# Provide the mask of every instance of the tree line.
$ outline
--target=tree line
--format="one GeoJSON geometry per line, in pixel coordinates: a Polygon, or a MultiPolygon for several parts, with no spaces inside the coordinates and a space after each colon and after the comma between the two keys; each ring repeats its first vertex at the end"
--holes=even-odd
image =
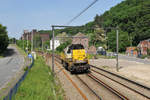
{"type": "MultiPolygon", "coordinates": [[[[87,23],[87,24],[77,27],[72,27],[61,29],[55,29],[55,36],[64,32],[66,32],[68,36],[72,36],[80,32],[88,36],[90,41],[89,40],[89,45],[93,45],[97,47],[99,46],[103,46],[105,48],[109,50],[114,51],[116,50],[116,30],[110,28],[114,28],[119,27],[119,50],[120,52],[124,52],[128,46],[137,46],[140,41],[150,38],[150,27],[149,29],[150,23],[150,0],[127,0],[123,1],[119,4],[113,7],[109,10],[104,13],[105,14],[99,15],[97,14],[94,19],[95,20],[87,23]]],[[[45,31],[48,32],[50,33],[50,38],[52,38],[52,31],[50,30],[45,31]]],[[[42,30],[41,33],[44,32],[44,30],[42,30]]]]}
{"type": "Polygon", "coordinates": [[[0,25],[0,54],[1,54],[6,50],[9,43],[9,39],[7,33],[7,29],[6,31],[7,28],[1,24],[0,25]]]}
{"type": "Polygon", "coordinates": [[[109,29],[107,28],[112,27],[114,28],[119,27],[119,51],[122,52],[126,50],[126,47],[131,46],[137,46],[140,41],[150,38],[150,0],[126,0],[124,1],[123,1],[119,4],[113,7],[109,10],[104,13],[104,14],[95,16],[94,21],[92,21],[86,24],[79,27],[67,28],[59,30],[59,32],[65,32],[71,35],[73,35],[77,33],[77,32],[81,32],[87,35],[88,36],[90,36],[90,43],[93,43],[93,41],[97,41],[96,44],[98,46],[102,45],[103,47],[102,39],[99,39],[93,38],[95,34],[96,37],[100,36],[105,33],[107,40],[104,42],[107,44],[107,48],[110,50],[115,51],[116,47],[116,30],[114,29],[109,29]],[[99,33],[95,31],[97,27],[102,29],[101,33],[97,36],[97,33],[99,33]],[[104,33],[103,31],[104,29],[104,33]]]}

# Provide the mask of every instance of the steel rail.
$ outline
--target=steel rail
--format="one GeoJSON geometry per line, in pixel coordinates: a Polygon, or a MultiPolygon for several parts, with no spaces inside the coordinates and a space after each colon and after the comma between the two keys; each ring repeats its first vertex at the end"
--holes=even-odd
{"type": "MultiPolygon", "coordinates": [[[[102,99],[93,89],[89,87],[89,85],[84,82],[77,74],[76,77],[89,89],[99,100],[103,100],[102,99]]],[[[59,56],[57,55],[54,56],[58,59],[55,59],[56,61],[60,63],[61,62],[57,60],[61,60],[59,56]]]]}
{"type": "Polygon", "coordinates": [[[114,94],[118,96],[121,100],[130,100],[122,94],[117,91],[111,87],[106,84],[102,81],[93,75],[91,74],[87,74],[87,76],[91,78],[93,80],[100,84],[106,88],[114,94]]]}
{"type": "Polygon", "coordinates": [[[94,68],[102,71],[110,74],[111,75],[115,76],[122,79],[134,84],[148,90],[149,91],[150,91],[150,87],[148,87],[139,83],[124,77],[109,71],[103,69],[92,65],[89,65],[94,68]]]}
{"type": "MultiPolygon", "coordinates": [[[[92,65],[89,65],[92,67],[107,73],[117,77],[118,78],[120,78],[128,82],[133,84],[134,85],[138,86],[142,88],[150,91],[150,88],[145,86],[141,84],[126,78],[116,74],[103,69],[92,65]]],[[[145,95],[142,93],[132,88],[127,86],[122,83],[115,80],[107,76],[92,69],[90,70],[93,71],[111,80],[127,88],[140,95],[146,98],[150,99],[150,97],[146,95],[145,95]]],[[[59,59],[60,60],[61,60],[59,56],[59,55],[54,56],[59,59]]],[[[57,59],[57,61],[58,61],[58,60],[57,59]]]]}
{"type": "Polygon", "coordinates": [[[102,99],[93,89],[89,87],[89,85],[82,80],[77,74],[76,77],[89,89],[99,100],[103,100],[102,99]]]}
{"type": "MultiPolygon", "coordinates": [[[[131,83],[141,87],[142,88],[147,90],[150,91],[150,87],[145,86],[139,83],[124,77],[116,74],[114,73],[103,69],[92,65],[91,66],[90,64],[91,68],[94,68],[100,70],[109,74],[115,76],[124,80],[131,83]]],[[[61,60],[59,56],[57,54],[57,58],[61,60]]],[[[150,99],[150,97],[146,96],[145,97],[150,99]]],[[[91,70],[92,70],[93,69],[91,69],[91,70]]],[[[141,93],[141,95],[142,95],[142,94],[141,93]]]]}
{"type": "MultiPolygon", "coordinates": [[[[130,100],[124,96],[120,93],[109,86],[103,82],[96,78],[94,79],[93,76],[89,76],[89,74],[87,74],[89,78],[90,77],[91,78],[95,81],[102,85],[106,88],[109,89],[109,90],[120,98],[122,99],[120,100],[130,100]]],[[[88,86],[89,85],[85,83],[80,77],[76,75],[77,78],[90,90],[95,96],[99,98],[99,100],[102,100],[100,96],[93,90],[88,86]]],[[[59,56],[57,55],[55,55],[56,59],[57,57],[58,59],[57,60],[59,63],[58,58],[59,60],[61,60],[59,56]]]]}
{"type": "MultiPolygon", "coordinates": [[[[88,100],[88,98],[86,96],[77,85],[69,76],[64,70],[65,69],[62,70],[64,74],[67,78],[77,90],[81,96],[82,96],[84,100],[88,100]]],[[[55,63],[59,68],[60,70],[61,68],[60,64],[59,66],[58,63],[55,63]]]]}
{"type": "Polygon", "coordinates": [[[134,91],[135,93],[140,94],[140,95],[145,97],[146,98],[150,99],[150,97],[147,96],[134,89],[130,87],[125,85],[122,83],[111,78],[99,72],[92,69],[90,70],[105,77],[123,86],[129,89],[130,90],[134,91]]]}

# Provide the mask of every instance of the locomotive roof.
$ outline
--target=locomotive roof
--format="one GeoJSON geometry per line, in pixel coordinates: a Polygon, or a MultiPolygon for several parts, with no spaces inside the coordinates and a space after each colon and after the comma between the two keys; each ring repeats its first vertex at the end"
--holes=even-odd
{"type": "Polygon", "coordinates": [[[81,44],[73,44],[68,47],[71,49],[84,49],[84,46],[81,44]]]}

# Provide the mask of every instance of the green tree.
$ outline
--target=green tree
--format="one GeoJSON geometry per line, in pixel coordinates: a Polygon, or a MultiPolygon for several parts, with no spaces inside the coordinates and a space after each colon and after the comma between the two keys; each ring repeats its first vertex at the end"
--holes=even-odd
{"type": "Polygon", "coordinates": [[[43,45],[44,45],[44,49],[46,49],[50,48],[50,40],[46,40],[48,41],[45,41],[43,45]]]}
{"type": "MultiPolygon", "coordinates": [[[[118,40],[119,44],[119,51],[122,52],[126,50],[126,46],[127,48],[130,44],[130,40],[128,40],[128,33],[127,32],[119,31],[119,42],[118,40]]],[[[114,53],[116,50],[116,32],[114,29],[112,32],[108,33],[108,43],[109,49],[113,51],[114,53]]]]}
{"type": "Polygon", "coordinates": [[[40,48],[42,47],[42,40],[39,34],[36,34],[33,39],[33,45],[34,47],[32,48],[37,48],[35,49],[40,48]]]}
{"type": "MultiPolygon", "coordinates": [[[[67,32],[65,33],[69,36],[72,36],[78,33],[79,32],[81,32],[89,36],[90,38],[90,43],[88,44],[92,45],[101,46],[100,38],[97,38],[96,36],[94,27],[97,26],[101,28],[106,29],[109,27],[115,27],[119,26],[120,30],[124,33],[126,33],[126,36],[129,38],[126,40],[130,41],[130,46],[137,46],[140,41],[150,38],[150,27],[149,29],[150,23],[150,0],[125,0],[118,4],[110,9],[110,10],[105,12],[104,14],[100,15],[97,14],[94,19],[94,21],[89,22],[86,24],[81,26],[75,27],[66,28],[62,29],[56,29],[55,32],[55,36],[62,33],[63,32],[67,32]],[[95,39],[97,40],[94,40],[95,39]]],[[[109,37],[110,37],[112,30],[110,29],[106,31],[108,32],[106,33],[110,33],[109,37]]],[[[125,41],[124,43],[127,47],[128,45],[125,41]]],[[[50,36],[52,32],[50,31],[50,36]]]]}
{"type": "Polygon", "coordinates": [[[16,42],[16,38],[10,38],[9,41],[9,43],[15,44],[16,42]]]}
{"type": "Polygon", "coordinates": [[[16,40],[16,44],[21,48],[24,50],[27,50],[25,49],[28,48],[29,52],[31,49],[31,41],[26,42],[28,41],[26,40],[16,40]],[[28,47],[27,47],[27,43],[28,43],[28,47]]]}
{"type": "Polygon", "coordinates": [[[61,52],[69,45],[71,44],[71,43],[70,39],[69,41],[64,42],[66,43],[59,44],[61,45],[57,47],[56,50],[56,51],[61,52]]]}
{"type": "Polygon", "coordinates": [[[59,43],[63,43],[69,40],[69,38],[64,38],[69,36],[65,33],[67,32],[62,32],[62,33],[57,35],[56,38],[61,42],[59,43]]]}
{"type": "Polygon", "coordinates": [[[90,37],[91,39],[90,40],[90,44],[91,44],[97,47],[100,46],[104,47],[106,49],[107,48],[106,44],[106,40],[105,31],[101,28],[97,28],[99,27],[95,28],[94,33],[92,33],[90,37]]]}
{"type": "Polygon", "coordinates": [[[7,29],[4,25],[3,27],[0,23],[0,53],[4,52],[6,50],[9,43],[9,40],[6,29],[7,29]]]}

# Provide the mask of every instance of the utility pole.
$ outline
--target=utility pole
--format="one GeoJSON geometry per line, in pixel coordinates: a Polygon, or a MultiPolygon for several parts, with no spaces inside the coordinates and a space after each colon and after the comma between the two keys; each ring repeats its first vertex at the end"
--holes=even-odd
{"type": "Polygon", "coordinates": [[[32,41],[31,52],[33,51],[33,29],[32,32],[32,41]]]}
{"type": "Polygon", "coordinates": [[[42,52],[43,50],[43,38],[41,38],[42,40],[42,52]]]}
{"type": "Polygon", "coordinates": [[[54,26],[52,26],[52,70],[54,76],[54,26]]]}
{"type": "Polygon", "coordinates": [[[117,73],[119,70],[118,55],[118,49],[119,45],[118,40],[119,31],[117,27],[116,34],[116,62],[117,60],[116,69],[117,73]]]}
{"type": "Polygon", "coordinates": [[[51,40],[49,40],[49,49],[51,49],[51,40]]]}
{"type": "Polygon", "coordinates": [[[28,53],[28,32],[27,34],[27,55],[28,53]]]}
{"type": "Polygon", "coordinates": [[[24,49],[24,36],[23,38],[23,51],[24,49]]]}

